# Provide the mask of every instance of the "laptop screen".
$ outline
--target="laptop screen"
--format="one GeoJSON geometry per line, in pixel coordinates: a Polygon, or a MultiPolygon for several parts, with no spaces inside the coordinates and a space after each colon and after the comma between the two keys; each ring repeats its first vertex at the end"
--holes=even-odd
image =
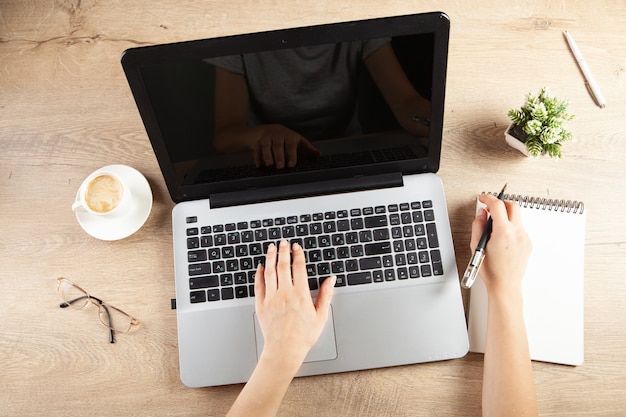
{"type": "Polygon", "coordinates": [[[441,147],[449,22],[443,13],[422,14],[283,30],[130,49],[123,54],[122,63],[172,198],[175,202],[208,197],[212,194],[378,174],[433,172],[438,170],[441,147]]]}

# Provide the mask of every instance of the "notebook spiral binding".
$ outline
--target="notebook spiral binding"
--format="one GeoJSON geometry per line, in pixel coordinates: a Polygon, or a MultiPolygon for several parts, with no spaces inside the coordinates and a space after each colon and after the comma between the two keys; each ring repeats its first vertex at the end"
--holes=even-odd
{"type": "MultiPolygon", "coordinates": [[[[503,196],[504,200],[517,202],[522,207],[529,207],[543,210],[558,211],[570,213],[578,213],[582,214],[584,211],[584,203],[579,201],[565,200],[533,197],[518,195],[506,194],[503,196]]],[[[494,196],[498,196],[498,192],[487,192],[494,196]]]]}

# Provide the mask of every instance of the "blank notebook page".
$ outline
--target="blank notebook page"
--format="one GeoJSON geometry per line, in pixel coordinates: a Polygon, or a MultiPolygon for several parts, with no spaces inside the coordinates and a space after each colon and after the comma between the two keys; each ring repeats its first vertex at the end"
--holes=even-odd
{"type": "MultiPolygon", "coordinates": [[[[531,359],[541,361],[572,365],[581,365],[584,360],[584,251],[586,214],[582,208],[570,210],[569,206],[562,211],[562,206],[540,204],[531,199],[533,203],[521,208],[523,224],[533,243],[533,248],[523,282],[524,316],[528,336],[531,359]]],[[[471,289],[469,319],[470,351],[484,353],[488,301],[485,285],[479,276],[471,289]]],[[[477,209],[483,204],[478,202],[477,209]]]]}

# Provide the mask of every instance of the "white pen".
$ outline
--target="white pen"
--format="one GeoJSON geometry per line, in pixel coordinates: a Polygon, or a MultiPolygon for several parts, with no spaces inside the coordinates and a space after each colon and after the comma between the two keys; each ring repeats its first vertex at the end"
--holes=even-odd
{"type": "Polygon", "coordinates": [[[604,108],[606,103],[604,98],[589,69],[578,47],[568,31],[563,31],[569,46],[584,76],[585,80],[585,84],[596,103],[599,107],[604,108]]]}

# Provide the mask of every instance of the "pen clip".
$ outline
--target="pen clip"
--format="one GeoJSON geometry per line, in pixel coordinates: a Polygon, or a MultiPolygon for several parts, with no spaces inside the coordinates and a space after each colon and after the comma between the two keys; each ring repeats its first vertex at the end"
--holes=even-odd
{"type": "Polygon", "coordinates": [[[590,95],[596,104],[597,105],[602,108],[606,107],[602,104],[600,102],[596,96],[593,90],[590,85],[590,84],[586,79],[585,82],[585,86],[590,95]]]}

